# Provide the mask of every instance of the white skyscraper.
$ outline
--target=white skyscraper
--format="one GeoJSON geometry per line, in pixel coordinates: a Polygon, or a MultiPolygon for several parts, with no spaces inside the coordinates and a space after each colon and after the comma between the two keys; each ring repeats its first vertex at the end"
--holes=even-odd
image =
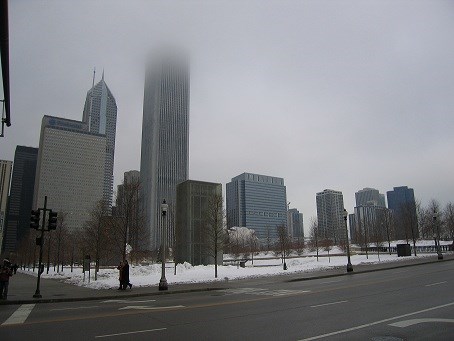
{"type": "Polygon", "coordinates": [[[153,250],[158,249],[161,243],[161,216],[160,205],[164,199],[169,206],[166,221],[169,230],[167,234],[169,241],[173,239],[174,231],[176,192],[176,185],[188,179],[189,159],[189,66],[187,54],[165,54],[156,55],[148,66],[145,81],[142,134],[140,176],[141,180],[142,200],[144,207],[145,224],[149,229],[149,237],[148,249],[153,250]]]}
{"type": "Polygon", "coordinates": [[[112,205],[113,183],[114,155],[115,147],[117,112],[117,107],[115,99],[104,80],[104,72],[101,80],[91,89],[87,93],[83,114],[83,122],[87,123],[90,132],[98,134],[106,135],[107,143],[105,154],[105,169],[103,194],[103,198],[106,204],[107,202],[109,209],[112,205]]]}
{"type": "Polygon", "coordinates": [[[80,229],[89,218],[90,212],[103,197],[104,161],[106,146],[106,136],[88,132],[88,126],[83,122],[48,116],[44,116],[42,122],[35,181],[33,209],[42,208],[47,195],[47,208],[66,214],[65,222],[70,230],[80,229]]]}

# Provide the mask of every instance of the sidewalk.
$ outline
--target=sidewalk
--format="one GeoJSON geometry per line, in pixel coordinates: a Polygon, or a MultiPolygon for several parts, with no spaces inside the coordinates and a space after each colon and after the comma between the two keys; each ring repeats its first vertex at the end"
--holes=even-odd
{"type": "MultiPolygon", "coordinates": [[[[40,279],[40,293],[43,298],[32,298],[36,291],[37,277],[25,274],[18,271],[10,280],[8,298],[7,300],[1,300],[0,305],[4,305],[60,302],[98,300],[99,299],[120,299],[152,295],[170,294],[187,292],[216,290],[251,285],[259,285],[262,278],[244,279],[238,280],[204,283],[182,284],[172,284],[167,291],[158,291],[158,283],[154,283],[147,287],[134,287],[130,290],[121,291],[114,289],[92,289],[73,285],[61,282],[55,279],[40,279]]],[[[356,274],[390,269],[404,267],[415,266],[423,264],[434,263],[454,260],[454,254],[444,254],[444,260],[438,260],[436,254],[432,257],[426,257],[418,259],[402,260],[398,262],[391,262],[375,264],[354,265],[354,270],[351,274],[346,272],[346,267],[333,268],[314,271],[280,275],[273,277],[278,281],[299,281],[348,275],[351,276],[356,274]]]]}

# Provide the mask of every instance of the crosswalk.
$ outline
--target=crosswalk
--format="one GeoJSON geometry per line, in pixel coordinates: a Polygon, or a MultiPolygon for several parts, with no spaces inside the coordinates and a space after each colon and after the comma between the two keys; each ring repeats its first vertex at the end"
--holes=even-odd
{"type": "Polygon", "coordinates": [[[24,323],[28,316],[29,316],[35,305],[36,304],[24,304],[19,307],[6,321],[2,323],[2,326],[5,325],[21,324],[24,323]]]}
{"type": "Polygon", "coordinates": [[[245,294],[249,295],[270,296],[280,296],[297,295],[307,293],[311,291],[305,290],[292,290],[278,289],[274,290],[258,288],[233,288],[231,289],[220,290],[219,292],[225,295],[230,295],[245,294]]]}

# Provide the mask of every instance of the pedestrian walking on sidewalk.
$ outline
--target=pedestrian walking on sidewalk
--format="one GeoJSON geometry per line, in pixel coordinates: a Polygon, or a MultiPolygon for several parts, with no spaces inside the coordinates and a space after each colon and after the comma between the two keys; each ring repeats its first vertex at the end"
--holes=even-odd
{"type": "Polygon", "coordinates": [[[123,284],[123,290],[125,290],[128,285],[131,290],[132,286],[132,285],[129,280],[129,265],[127,260],[125,260],[123,264],[123,272],[122,276],[123,284]]]}
{"type": "Polygon", "coordinates": [[[13,272],[11,268],[11,265],[8,259],[4,259],[3,264],[0,269],[0,299],[2,299],[6,300],[7,298],[8,291],[9,279],[12,275],[13,272]]]}
{"type": "Polygon", "coordinates": [[[121,262],[120,263],[117,267],[117,268],[119,271],[119,288],[116,290],[123,290],[123,272],[124,264],[125,263],[121,262]]]}

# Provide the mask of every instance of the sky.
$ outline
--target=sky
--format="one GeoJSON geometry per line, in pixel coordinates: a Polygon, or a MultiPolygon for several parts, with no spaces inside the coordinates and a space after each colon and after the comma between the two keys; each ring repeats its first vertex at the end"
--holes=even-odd
{"type": "Polygon", "coordinates": [[[365,187],[377,188],[382,194],[396,186],[408,186],[414,189],[416,198],[425,205],[434,198],[443,205],[454,200],[454,159],[452,155],[454,143],[454,2],[433,0],[281,1],[115,1],[46,1],[18,0],[9,2],[10,79],[11,89],[11,123],[0,140],[0,159],[13,161],[16,145],[38,147],[42,115],[53,115],[81,121],[86,94],[91,87],[94,67],[98,82],[104,70],[105,80],[116,99],[118,109],[114,177],[115,187],[122,182],[124,172],[140,168],[141,133],[145,66],[162,44],[181,46],[189,51],[191,61],[190,116],[190,179],[214,182],[225,184],[241,173],[248,172],[284,178],[290,205],[303,213],[306,233],[312,217],[316,216],[315,194],[326,189],[342,190],[347,211],[352,212],[355,205],[354,193],[365,187]]]}

